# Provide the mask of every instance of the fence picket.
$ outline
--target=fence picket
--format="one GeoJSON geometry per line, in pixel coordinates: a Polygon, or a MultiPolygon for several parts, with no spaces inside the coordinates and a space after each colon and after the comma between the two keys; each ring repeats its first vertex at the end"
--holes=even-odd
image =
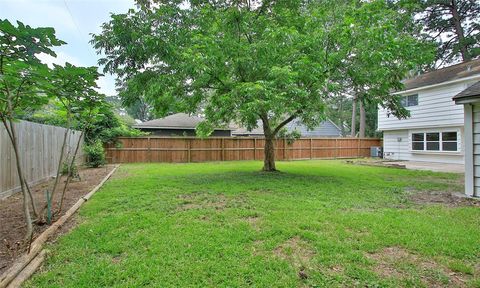
{"type": "MultiPolygon", "coordinates": [[[[46,125],[25,121],[19,121],[14,124],[16,128],[20,154],[22,157],[22,166],[28,183],[32,185],[39,183],[48,179],[56,174],[57,165],[64,134],[65,128],[46,125]]],[[[0,125],[0,199],[10,195],[20,190],[20,184],[16,170],[16,163],[11,142],[3,125],[0,125]]],[[[79,131],[73,131],[67,142],[67,151],[72,151],[80,136],[79,131]]],[[[79,149],[78,164],[84,160],[83,149],[79,149]]]]}

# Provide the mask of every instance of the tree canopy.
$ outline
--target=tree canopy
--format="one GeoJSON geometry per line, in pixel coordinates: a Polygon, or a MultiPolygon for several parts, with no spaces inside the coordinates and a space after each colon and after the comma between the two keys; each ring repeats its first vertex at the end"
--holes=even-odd
{"type": "Polygon", "coordinates": [[[1,79],[0,88],[0,118],[5,121],[9,118],[14,118],[34,108],[45,104],[48,100],[46,91],[50,86],[49,76],[50,69],[35,56],[40,53],[44,53],[52,56],[56,56],[52,48],[66,43],[56,38],[54,28],[33,28],[20,22],[15,26],[8,21],[0,19],[0,75],[1,79]]]}
{"type": "Polygon", "coordinates": [[[102,32],[91,41],[98,50],[106,55],[99,63],[105,65],[105,70],[117,74],[124,83],[120,89],[145,97],[160,115],[175,111],[205,114],[206,121],[197,127],[197,134],[208,135],[216,125],[235,122],[249,129],[256,128],[260,119],[266,139],[264,170],[274,170],[273,140],[284,126],[294,119],[298,119],[311,129],[325,118],[325,100],[331,92],[341,89],[340,80],[348,73],[372,92],[377,103],[388,108],[395,114],[401,111],[398,99],[387,96],[390,89],[401,87],[401,81],[407,71],[423,63],[429,50],[422,43],[398,27],[404,25],[385,1],[298,1],[137,1],[137,7],[124,14],[113,15],[110,21],[102,26],[102,32]],[[363,70],[376,66],[374,71],[363,70]]]}

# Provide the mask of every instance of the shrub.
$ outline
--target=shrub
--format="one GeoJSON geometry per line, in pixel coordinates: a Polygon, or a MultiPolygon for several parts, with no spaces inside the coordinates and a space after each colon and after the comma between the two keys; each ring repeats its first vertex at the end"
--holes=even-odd
{"type": "Polygon", "coordinates": [[[77,167],[76,163],[74,163],[73,167],[69,167],[71,163],[71,159],[67,158],[62,164],[61,173],[61,175],[65,175],[64,176],[70,173],[70,177],[75,178],[79,178],[78,168],[77,167]],[[71,170],[71,171],[68,170],[72,169],[71,170]]]}
{"type": "Polygon", "coordinates": [[[105,164],[106,163],[105,158],[105,151],[102,143],[100,140],[96,140],[96,141],[90,144],[84,146],[84,150],[86,154],[87,158],[87,163],[85,164],[89,167],[96,168],[105,164]]]}

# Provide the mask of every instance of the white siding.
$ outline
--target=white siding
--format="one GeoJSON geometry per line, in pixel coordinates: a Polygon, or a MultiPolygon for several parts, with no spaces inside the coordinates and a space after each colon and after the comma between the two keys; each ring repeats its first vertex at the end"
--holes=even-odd
{"type": "Polygon", "coordinates": [[[384,131],[383,139],[384,157],[387,159],[398,160],[421,161],[464,164],[464,159],[463,131],[463,127],[457,126],[459,127],[440,128],[418,129],[413,129],[409,130],[407,129],[388,131],[384,131]],[[411,141],[410,136],[412,132],[430,132],[457,131],[459,134],[459,140],[458,142],[459,152],[451,153],[453,152],[413,151],[411,149],[411,141]]]}
{"type": "Polygon", "coordinates": [[[410,118],[400,120],[394,116],[388,117],[386,109],[379,109],[378,116],[378,130],[382,131],[419,128],[432,127],[440,127],[463,126],[464,118],[464,114],[463,105],[457,105],[452,101],[452,97],[468,87],[471,81],[422,90],[412,93],[405,93],[404,95],[418,94],[418,105],[406,108],[410,110],[410,118]]]}
{"type": "Polygon", "coordinates": [[[398,130],[394,131],[385,131],[383,137],[383,148],[384,154],[386,159],[399,160],[406,160],[410,157],[409,152],[408,134],[408,130],[398,130]]]}
{"type": "Polygon", "coordinates": [[[472,108],[473,115],[472,119],[473,125],[473,135],[472,139],[473,143],[473,181],[474,191],[475,195],[480,195],[480,104],[475,104],[472,108]]]}

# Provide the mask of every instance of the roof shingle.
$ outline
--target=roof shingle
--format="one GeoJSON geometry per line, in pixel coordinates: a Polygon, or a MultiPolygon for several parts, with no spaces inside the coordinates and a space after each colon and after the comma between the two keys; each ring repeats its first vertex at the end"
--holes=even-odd
{"type": "MultiPolygon", "coordinates": [[[[190,115],[183,113],[178,113],[162,118],[156,119],[133,125],[134,128],[151,128],[156,129],[154,128],[175,129],[195,129],[198,124],[204,120],[203,118],[196,116],[190,115]]],[[[228,127],[219,127],[215,130],[232,130],[232,128],[228,127]]]]}
{"type": "Polygon", "coordinates": [[[403,90],[408,90],[422,87],[432,85],[476,75],[480,75],[480,59],[476,59],[471,61],[465,62],[447,67],[433,71],[422,74],[413,78],[408,79],[403,82],[405,86],[403,90]]]}

